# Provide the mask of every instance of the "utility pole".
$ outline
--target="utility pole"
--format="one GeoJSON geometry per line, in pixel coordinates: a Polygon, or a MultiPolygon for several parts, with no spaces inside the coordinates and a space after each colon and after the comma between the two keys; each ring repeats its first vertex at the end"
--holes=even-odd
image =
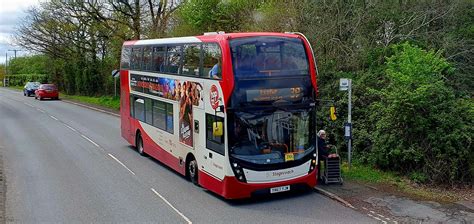
{"type": "MultiPolygon", "coordinates": [[[[14,53],[14,59],[16,59],[17,53],[18,52],[23,50],[17,49],[10,49],[7,51],[13,51],[14,53]]],[[[4,80],[4,86],[7,86],[9,81],[7,77],[7,75],[6,73],[4,80]]],[[[11,58],[10,59],[11,61],[11,58]]]]}
{"type": "Polygon", "coordinates": [[[8,55],[7,57],[8,52],[6,50],[5,55],[5,72],[3,82],[3,86],[6,87],[7,72],[8,60],[8,55]]]}
{"type": "Polygon", "coordinates": [[[16,55],[17,51],[23,51],[18,49],[17,49],[14,49],[10,50],[7,51],[13,51],[14,53],[14,59],[16,59],[16,55]]]}

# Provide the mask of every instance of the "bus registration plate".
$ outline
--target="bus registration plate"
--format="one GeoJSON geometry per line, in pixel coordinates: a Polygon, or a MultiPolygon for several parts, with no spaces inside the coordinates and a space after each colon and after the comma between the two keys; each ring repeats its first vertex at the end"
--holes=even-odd
{"type": "Polygon", "coordinates": [[[286,186],[275,187],[270,189],[270,193],[276,193],[288,191],[290,190],[290,185],[286,185],[286,186]]]}

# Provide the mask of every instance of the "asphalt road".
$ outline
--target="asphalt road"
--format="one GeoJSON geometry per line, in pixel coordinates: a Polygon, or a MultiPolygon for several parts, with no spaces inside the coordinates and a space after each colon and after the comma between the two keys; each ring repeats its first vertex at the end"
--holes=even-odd
{"type": "Polygon", "coordinates": [[[0,87],[0,150],[2,150],[7,189],[6,194],[6,221],[24,223],[53,222],[69,223],[73,222],[90,223],[104,222],[111,223],[138,222],[161,223],[372,223],[376,220],[344,206],[313,191],[291,193],[237,201],[227,201],[203,189],[193,185],[184,178],[153,159],[140,156],[120,135],[120,121],[117,117],[60,101],[38,101],[31,97],[25,97],[19,92],[0,87]]]}

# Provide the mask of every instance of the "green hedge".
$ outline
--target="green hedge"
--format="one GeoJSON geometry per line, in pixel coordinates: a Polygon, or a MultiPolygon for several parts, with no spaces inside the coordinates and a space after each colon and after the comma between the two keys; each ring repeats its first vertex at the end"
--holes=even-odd
{"type": "Polygon", "coordinates": [[[12,86],[22,86],[26,84],[26,82],[34,82],[47,83],[49,79],[48,80],[48,75],[44,74],[20,74],[16,75],[8,75],[9,81],[9,85],[12,86]]]}

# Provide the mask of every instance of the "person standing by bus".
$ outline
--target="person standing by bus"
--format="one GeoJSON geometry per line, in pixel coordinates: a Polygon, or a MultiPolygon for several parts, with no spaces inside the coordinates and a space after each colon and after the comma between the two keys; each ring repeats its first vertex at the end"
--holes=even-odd
{"type": "Polygon", "coordinates": [[[325,131],[324,130],[320,130],[317,134],[318,138],[318,180],[322,179],[321,178],[321,165],[324,160],[329,154],[329,147],[326,141],[327,141],[327,135],[325,131]]]}

